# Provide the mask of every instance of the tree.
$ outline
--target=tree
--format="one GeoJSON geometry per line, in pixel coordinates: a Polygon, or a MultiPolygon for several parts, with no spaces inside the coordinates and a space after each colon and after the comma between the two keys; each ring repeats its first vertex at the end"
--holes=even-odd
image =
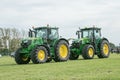
{"type": "Polygon", "coordinates": [[[22,38],[27,36],[27,35],[26,31],[22,29],[23,30],[21,30],[14,28],[0,28],[0,52],[4,54],[2,55],[7,55],[10,53],[8,52],[13,52],[17,50],[20,46],[20,43],[22,38]]]}

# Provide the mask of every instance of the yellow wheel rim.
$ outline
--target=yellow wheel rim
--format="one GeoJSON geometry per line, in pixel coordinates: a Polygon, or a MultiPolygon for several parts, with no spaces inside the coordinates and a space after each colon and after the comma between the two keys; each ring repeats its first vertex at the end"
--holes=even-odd
{"type": "Polygon", "coordinates": [[[38,59],[40,60],[44,60],[45,58],[45,52],[42,50],[41,49],[38,53],[38,59]]]}
{"type": "Polygon", "coordinates": [[[66,57],[68,53],[68,49],[66,45],[62,44],[59,49],[60,56],[63,58],[65,58],[66,57]]]}
{"type": "Polygon", "coordinates": [[[103,47],[103,51],[105,55],[108,55],[109,51],[109,48],[107,44],[104,44],[103,47]]]}
{"type": "Polygon", "coordinates": [[[22,57],[23,62],[24,61],[27,61],[28,59],[28,57],[22,57]]]}
{"type": "Polygon", "coordinates": [[[92,57],[94,53],[93,49],[91,48],[89,48],[88,53],[90,57],[92,57]]]}

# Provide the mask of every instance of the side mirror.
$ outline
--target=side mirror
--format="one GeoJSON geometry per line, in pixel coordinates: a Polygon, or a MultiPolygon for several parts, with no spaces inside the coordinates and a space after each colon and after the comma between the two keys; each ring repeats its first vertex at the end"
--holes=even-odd
{"type": "Polygon", "coordinates": [[[79,35],[80,31],[76,31],[76,35],[79,35]]]}
{"type": "Polygon", "coordinates": [[[78,35],[78,31],[77,30],[76,35],[78,35]]]}
{"type": "Polygon", "coordinates": [[[29,37],[32,37],[32,31],[33,30],[29,29],[29,34],[28,32],[29,37]]]}
{"type": "Polygon", "coordinates": [[[96,30],[96,34],[97,33],[100,31],[96,30]]]}
{"type": "Polygon", "coordinates": [[[30,34],[30,30],[28,33],[28,37],[32,36],[30,34]]]}
{"type": "Polygon", "coordinates": [[[80,31],[78,31],[77,30],[76,35],[78,35],[78,40],[80,37],[80,31]]]}

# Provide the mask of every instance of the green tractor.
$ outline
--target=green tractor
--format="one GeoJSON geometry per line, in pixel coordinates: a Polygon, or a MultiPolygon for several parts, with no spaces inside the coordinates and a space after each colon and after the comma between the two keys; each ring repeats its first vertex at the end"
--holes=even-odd
{"type": "Polygon", "coordinates": [[[70,60],[74,60],[78,59],[79,55],[83,55],[81,56],[85,59],[93,59],[94,57],[94,55],[96,55],[100,58],[108,58],[110,53],[110,48],[108,39],[103,37],[102,39],[101,34],[101,28],[91,27],[89,28],[85,28],[81,29],[76,32],[76,35],[78,35],[78,39],[74,39],[72,42],[71,46],[70,47],[70,51],[71,53],[69,58],[70,60]]]}
{"type": "Polygon", "coordinates": [[[21,43],[21,47],[15,52],[15,60],[17,64],[26,64],[30,62],[31,59],[32,61],[32,62],[36,64],[41,63],[49,62],[53,59],[56,62],[66,61],[68,60],[70,55],[69,42],[64,38],[60,38],[58,32],[58,28],[54,27],[45,26],[43,27],[33,28],[33,30],[30,29],[29,32],[29,38],[25,39],[23,39],[21,43]]]}

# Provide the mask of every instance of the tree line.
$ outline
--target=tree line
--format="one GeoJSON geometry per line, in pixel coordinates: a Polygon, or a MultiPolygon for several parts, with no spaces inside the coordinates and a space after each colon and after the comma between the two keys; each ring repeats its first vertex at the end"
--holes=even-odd
{"type": "Polygon", "coordinates": [[[16,51],[20,46],[21,39],[27,37],[27,32],[25,30],[21,29],[22,30],[15,28],[0,28],[0,54],[3,55],[10,55],[12,51],[13,52],[16,51]]]}

